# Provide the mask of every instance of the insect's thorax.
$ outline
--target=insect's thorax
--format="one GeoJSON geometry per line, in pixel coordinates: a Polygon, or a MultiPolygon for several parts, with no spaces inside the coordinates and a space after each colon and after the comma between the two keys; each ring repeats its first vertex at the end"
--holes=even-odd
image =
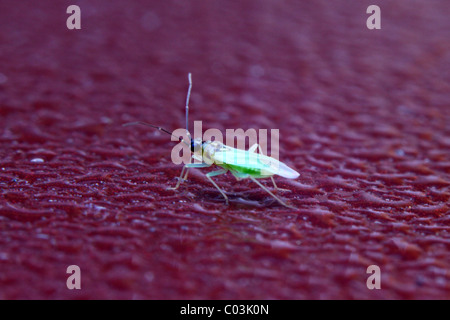
{"type": "Polygon", "coordinates": [[[202,143],[202,153],[203,161],[209,163],[213,163],[214,161],[214,154],[220,150],[222,150],[224,147],[223,143],[222,143],[218,141],[206,141],[202,143]]]}
{"type": "Polygon", "coordinates": [[[221,148],[220,147],[217,142],[206,141],[202,141],[199,137],[195,139],[191,140],[191,150],[193,153],[192,157],[203,162],[206,160],[211,164],[215,161],[212,161],[215,151],[221,148]]]}

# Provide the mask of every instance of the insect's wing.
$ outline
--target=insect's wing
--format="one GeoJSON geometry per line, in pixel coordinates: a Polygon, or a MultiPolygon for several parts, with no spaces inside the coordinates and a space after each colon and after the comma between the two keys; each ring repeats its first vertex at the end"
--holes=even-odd
{"type": "Polygon", "coordinates": [[[283,163],[271,157],[256,153],[238,149],[227,147],[215,153],[214,158],[215,162],[228,164],[245,169],[247,168],[252,169],[260,170],[263,176],[279,175],[286,178],[293,179],[298,177],[300,174],[283,163]]]}

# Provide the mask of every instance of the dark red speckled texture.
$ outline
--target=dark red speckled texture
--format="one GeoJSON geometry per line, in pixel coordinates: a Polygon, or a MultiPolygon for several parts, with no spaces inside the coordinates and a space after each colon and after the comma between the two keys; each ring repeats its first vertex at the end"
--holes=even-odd
{"type": "Polygon", "coordinates": [[[67,1],[8,1],[0,1],[0,299],[43,298],[257,299],[346,298],[450,298],[450,205],[450,108],[450,8],[446,0],[362,1],[67,1]],[[184,126],[184,104],[188,72],[194,73],[191,120],[203,120],[203,128],[280,129],[280,159],[302,174],[296,181],[277,178],[278,185],[293,191],[280,195],[299,210],[283,208],[249,181],[238,183],[230,176],[216,178],[232,200],[229,208],[203,174],[211,169],[195,170],[178,192],[165,189],[174,185],[182,167],[171,164],[169,137],[146,127],[121,127],[126,121],[145,120],[172,130],[184,126]],[[77,3],[82,9],[82,31],[69,31],[66,27],[66,7],[77,3]],[[366,7],[377,3],[382,9],[382,30],[366,29],[366,7]],[[82,290],[66,289],[67,265],[79,264],[82,274],[82,290]],[[374,263],[382,269],[382,290],[368,290],[366,268],[374,263]]]}

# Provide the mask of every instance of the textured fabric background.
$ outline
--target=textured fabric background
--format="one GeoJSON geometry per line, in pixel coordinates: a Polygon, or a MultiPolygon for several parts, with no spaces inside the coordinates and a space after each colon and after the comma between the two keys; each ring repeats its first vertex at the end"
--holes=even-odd
{"type": "Polygon", "coordinates": [[[236,1],[3,1],[0,5],[0,299],[87,299],[104,298],[135,299],[324,299],[329,298],[386,299],[450,298],[450,219],[449,215],[450,179],[450,8],[446,0],[364,1],[349,0],[279,1],[262,0],[236,1]],[[195,170],[177,192],[165,189],[174,185],[182,167],[172,164],[170,156],[174,144],[167,135],[145,127],[121,127],[124,122],[144,120],[172,130],[184,126],[184,105],[188,72],[192,72],[194,84],[191,102],[191,120],[203,120],[203,129],[280,129],[280,159],[302,175],[296,180],[275,178],[279,186],[293,191],[279,195],[299,210],[283,208],[250,181],[237,182],[229,175],[216,178],[231,200],[229,207],[203,174],[211,169],[195,170]],[[373,3],[381,6],[382,30],[366,29],[366,8],[373,3]],[[66,289],[66,267],[75,264],[81,267],[82,290],[66,289]],[[66,29],[66,8],[73,3],[81,6],[81,30],[66,29]],[[366,268],[373,263],[381,268],[381,290],[368,290],[366,268]]]}

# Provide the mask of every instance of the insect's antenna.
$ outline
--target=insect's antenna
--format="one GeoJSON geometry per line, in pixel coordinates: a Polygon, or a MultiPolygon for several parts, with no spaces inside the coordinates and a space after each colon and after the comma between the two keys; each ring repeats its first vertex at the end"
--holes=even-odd
{"type": "Polygon", "coordinates": [[[186,101],[186,129],[188,137],[191,139],[191,137],[190,133],[188,129],[188,124],[189,124],[188,120],[189,108],[189,102],[192,86],[192,78],[191,73],[188,74],[189,86],[186,101]]]}
{"type": "Polygon", "coordinates": [[[145,122],[139,121],[135,122],[134,122],[123,124],[123,126],[127,126],[136,125],[138,124],[148,126],[156,129],[166,133],[176,138],[181,142],[185,143],[186,145],[190,146],[190,144],[189,144],[182,139],[181,137],[177,137],[167,130],[161,127],[150,124],[145,122]]]}

